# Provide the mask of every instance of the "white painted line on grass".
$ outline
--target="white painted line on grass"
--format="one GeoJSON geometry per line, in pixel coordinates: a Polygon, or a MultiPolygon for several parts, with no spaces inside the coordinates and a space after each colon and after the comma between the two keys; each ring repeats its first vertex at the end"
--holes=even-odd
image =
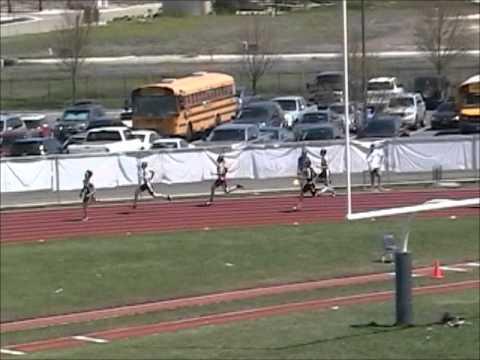
{"type": "Polygon", "coordinates": [[[446,266],[441,266],[440,269],[448,271],[463,272],[468,272],[468,270],[463,268],[452,267],[446,266]]]}
{"type": "Polygon", "coordinates": [[[470,263],[466,263],[465,266],[474,267],[480,267],[480,263],[478,262],[468,262],[470,263]]]}
{"type": "Polygon", "coordinates": [[[88,342],[99,343],[107,343],[110,341],[103,339],[90,337],[84,336],[73,336],[72,338],[76,340],[84,341],[88,342]]]}
{"type": "Polygon", "coordinates": [[[10,355],[25,355],[25,353],[21,351],[5,349],[0,349],[0,353],[10,355]]]}

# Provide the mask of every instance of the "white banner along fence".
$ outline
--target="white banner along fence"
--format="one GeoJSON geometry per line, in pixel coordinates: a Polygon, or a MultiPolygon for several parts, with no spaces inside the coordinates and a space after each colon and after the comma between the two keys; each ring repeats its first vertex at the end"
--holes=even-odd
{"type": "MultiPolygon", "coordinates": [[[[0,164],[1,193],[41,190],[60,191],[81,189],[84,172],[88,169],[92,170],[94,175],[93,180],[98,189],[139,184],[139,164],[145,160],[155,172],[154,183],[190,183],[213,179],[215,171],[215,160],[221,151],[225,156],[230,178],[266,179],[292,177],[296,176],[298,158],[305,147],[314,166],[320,167],[320,148],[327,148],[327,157],[333,174],[345,173],[346,169],[345,145],[343,141],[282,144],[278,146],[266,145],[248,146],[240,150],[221,148],[197,148],[181,150],[163,150],[159,152],[150,152],[96,155],[17,158],[3,158],[0,164]]],[[[441,166],[443,170],[471,170],[477,173],[480,167],[480,136],[452,136],[441,138],[404,138],[374,141],[381,144],[385,155],[384,171],[392,173],[414,173],[431,172],[434,167],[441,166]]],[[[353,140],[351,146],[352,173],[362,173],[367,170],[366,157],[371,142],[353,140]]]]}

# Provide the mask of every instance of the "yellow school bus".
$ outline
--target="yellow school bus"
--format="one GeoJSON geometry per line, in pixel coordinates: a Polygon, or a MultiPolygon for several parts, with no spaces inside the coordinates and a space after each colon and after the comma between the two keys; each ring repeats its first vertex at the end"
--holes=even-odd
{"type": "Polygon", "coordinates": [[[461,83],[458,89],[458,108],[460,116],[459,123],[460,132],[463,133],[480,132],[480,74],[471,77],[461,83]]]}
{"type": "Polygon", "coordinates": [[[237,110],[237,102],[235,96],[235,83],[233,77],[220,73],[198,72],[186,77],[170,79],[164,79],[159,83],[142,86],[132,91],[132,127],[137,128],[153,129],[164,135],[176,135],[192,139],[196,133],[200,133],[219,124],[230,120],[235,114],[237,110]]]}

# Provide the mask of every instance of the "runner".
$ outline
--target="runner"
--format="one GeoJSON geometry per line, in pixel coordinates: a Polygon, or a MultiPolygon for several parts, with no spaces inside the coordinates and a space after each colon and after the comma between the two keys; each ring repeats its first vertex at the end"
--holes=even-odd
{"type": "Polygon", "coordinates": [[[300,187],[301,185],[299,199],[297,205],[293,207],[294,211],[300,210],[303,200],[304,194],[310,192],[313,198],[317,195],[318,188],[316,188],[315,183],[316,174],[313,168],[312,168],[310,159],[307,158],[304,163],[303,171],[300,177],[300,187]]]}
{"type": "Polygon", "coordinates": [[[82,221],[87,221],[88,219],[87,210],[88,206],[91,202],[96,201],[95,196],[95,191],[96,193],[95,187],[91,181],[93,174],[92,170],[87,170],[84,175],[83,186],[80,192],[79,197],[82,199],[83,215],[82,221]]]}
{"type": "Polygon", "coordinates": [[[320,153],[321,159],[321,171],[319,175],[318,176],[318,181],[323,183],[323,186],[321,190],[320,189],[320,194],[327,193],[329,193],[332,197],[336,196],[336,191],[330,186],[331,184],[330,172],[327,159],[326,158],[327,150],[325,149],[321,149],[320,153]]]}
{"type": "Polygon", "coordinates": [[[145,191],[146,191],[154,198],[160,197],[164,198],[169,201],[171,201],[171,196],[167,194],[167,195],[155,192],[151,183],[152,180],[155,174],[154,170],[148,169],[148,164],[145,160],[141,164],[141,184],[135,191],[134,197],[134,201],[132,207],[135,209],[137,205],[138,196],[145,191]]]}
{"type": "Polygon", "coordinates": [[[238,189],[244,188],[242,185],[238,184],[230,188],[228,187],[226,179],[226,175],[228,171],[228,169],[225,164],[225,160],[223,155],[219,155],[217,159],[217,170],[215,174],[217,178],[211,187],[211,191],[209,200],[204,204],[209,207],[213,202],[215,191],[218,187],[222,188],[225,194],[228,194],[238,189]]]}

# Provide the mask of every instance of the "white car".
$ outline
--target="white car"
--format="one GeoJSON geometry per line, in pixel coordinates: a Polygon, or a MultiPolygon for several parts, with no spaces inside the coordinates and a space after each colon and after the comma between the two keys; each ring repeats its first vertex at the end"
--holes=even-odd
{"type": "Polygon", "coordinates": [[[284,112],[287,127],[291,128],[294,124],[300,118],[302,113],[307,110],[307,103],[304,97],[300,96],[287,96],[283,97],[276,97],[271,100],[275,102],[280,105],[280,106],[284,112]]]}
{"type": "Polygon", "coordinates": [[[372,78],[368,81],[367,88],[367,93],[368,103],[375,104],[383,103],[384,104],[388,103],[389,99],[394,96],[402,94],[404,91],[403,87],[398,81],[397,77],[378,77],[376,78],[372,78]]]}
{"type": "Polygon", "coordinates": [[[132,130],[132,134],[137,138],[141,140],[142,144],[142,146],[141,150],[148,150],[152,148],[153,143],[157,140],[161,138],[159,134],[155,131],[151,130],[132,130]]]}
{"type": "Polygon", "coordinates": [[[412,93],[404,93],[404,94],[393,97],[389,100],[388,104],[385,110],[387,114],[400,116],[402,124],[402,126],[406,126],[412,129],[416,129],[425,125],[426,107],[425,103],[422,97],[419,93],[414,94],[412,93]]]}
{"type": "Polygon", "coordinates": [[[181,138],[171,137],[173,138],[164,138],[156,139],[152,144],[151,150],[152,149],[175,149],[192,148],[196,147],[192,144],[189,144],[185,139],[181,138]]]}
{"type": "Polygon", "coordinates": [[[111,153],[141,151],[143,145],[140,139],[136,138],[128,128],[124,127],[110,126],[112,127],[101,127],[92,129],[87,131],[85,139],[81,144],[72,144],[67,147],[67,153],[73,154],[78,153],[111,153]]]}

